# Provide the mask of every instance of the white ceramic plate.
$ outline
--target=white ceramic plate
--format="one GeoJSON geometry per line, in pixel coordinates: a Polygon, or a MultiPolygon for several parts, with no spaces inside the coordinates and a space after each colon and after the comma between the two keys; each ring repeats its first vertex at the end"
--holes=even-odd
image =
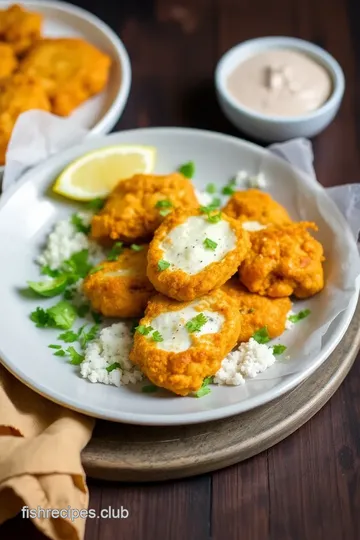
{"type": "MultiPolygon", "coordinates": [[[[128,99],[131,83],[131,69],[128,54],[123,44],[116,34],[100,19],[83,9],[67,3],[54,0],[21,0],[20,4],[30,11],[36,11],[43,14],[44,19],[43,26],[43,35],[47,37],[76,37],[84,39],[96,46],[111,57],[113,61],[108,84],[103,92],[87,101],[75,110],[71,116],[82,126],[90,130],[92,134],[104,134],[110,132],[120,117],[128,99]]],[[[16,2],[5,0],[0,1],[0,10],[16,2]]]]}
{"type": "Polygon", "coordinates": [[[39,393],[58,403],[96,417],[138,424],[163,425],[195,423],[234,415],[268,402],[292,388],[309,375],[327,358],[343,336],[353,315],[357,298],[355,293],[348,307],[336,317],[323,337],[321,351],[309,357],[303,346],[310,336],[314,325],[319,325],[331,285],[339,286],[341,263],[348,251],[356,248],[347,224],[321,187],[308,177],[296,172],[284,161],[258,146],[225,135],[188,129],[157,128],[129,131],[89,140],[85,144],[65,151],[25,174],[21,181],[4,196],[0,206],[0,249],[2,260],[0,287],[1,309],[0,340],[0,356],[5,366],[18,378],[39,393]],[[74,211],[74,207],[64,199],[52,197],[47,189],[67,163],[91,149],[117,143],[153,144],[158,150],[156,172],[163,173],[175,170],[179,165],[191,159],[196,163],[195,185],[201,190],[209,181],[224,185],[240,168],[256,174],[261,166],[265,169],[268,191],[288,208],[296,220],[296,201],[300,191],[308,197],[307,217],[315,220],[320,227],[320,239],[324,244],[328,260],[326,264],[327,288],[323,293],[298,305],[297,310],[304,307],[311,308],[311,315],[277,340],[287,345],[291,360],[297,368],[292,373],[279,377],[274,366],[266,371],[263,377],[251,380],[241,387],[212,387],[212,393],[201,399],[176,397],[164,392],[145,394],[130,385],[119,388],[91,383],[80,378],[77,368],[66,363],[63,358],[53,356],[48,344],[54,342],[58,331],[37,329],[29,319],[29,314],[41,301],[21,297],[19,291],[29,279],[39,280],[38,269],[33,261],[53,224],[60,218],[74,211]],[[330,220],[330,224],[311,204],[318,199],[330,220]],[[334,236],[333,225],[336,221],[340,232],[334,236]]]}

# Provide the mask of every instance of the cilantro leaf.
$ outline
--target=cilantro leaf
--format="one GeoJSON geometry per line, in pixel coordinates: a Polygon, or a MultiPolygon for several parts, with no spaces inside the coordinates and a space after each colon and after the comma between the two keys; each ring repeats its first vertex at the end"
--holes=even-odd
{"type": "Polygon", "coordinates": [[[215,184],[213,183],[209,183],[206,187],[206,192],[210,194],[212,194],[216,193],[217,189],[215,184]]]}
{"type": "Polygon", "coordinates": [[[66,330],[71,328],[77,316],[75,308],[71,304],[66,301],[62,300],[47,310],[48,315],[54,323],[55,326],[66,330]]]}
{"type": "Polygon", "coordinates": [[[160,260],[158,263],[158,267],[159,271],[163,271],[170,267],[170,263],[164,260],[160,260]]]}
{"type": "Polygon", "coordinates": [[[92,311],[91,314],[95,323],[97,324],[101,324],[102,323],[102,319],[101,314],[92,311]]]}
{"type": "Polygon", "coordinates": [[[310,315],[311,311],[309,309],[305,309],[297,313],[298,314],[290,315],[288,318],[291,322],[296,323],[310,315]]]}
{"type": "Polygon", "coordinates": [[[218,244],[214,241],[208,238],[206,238],[203,242],[204,247],[211,250],[215,250],[218,244]]]}
{"type": "Polygon", "coordinates": [[[135,327],[135,331],[136,331],[142,335],[146,336],[147,335],[153,331],[153,328],[150,326],[140,325],[135,327]]]}
{"type": "Polygon", "coordinates": [[[214,197],[209,207],[215,210],[216,209],[221,205],[221,199],[216,197],[214,197]]]}
{"type": "Polygon", "coordinates": [[[203,313],[199,313],[199,314],[188,321],[185,325],[185,326],[189,333],[192,333],[200,331],[203,325],[204,326],[205,325],[208,319],[203,313]]]}
{"type": "Polygon", "coordinates": [[[266,326],[256,331],[252,336],[252,338],[260,344],[264,344],[270,341],[270,339],[267,328],[266,326]]]}
{"type": "Polygon", "coordinates": [[[69,330],[61,334],[56,338],[63,341],[66,343],[72,343],[78,340],[78,333],[75,332],[71,330],[69,330]]]}
{"type": "Polygon", "coordinates": [[[115,362],[113,363],[107,367],[106,368],[107,372],[109,372],[109,373],[116,369],[121,367],[119,363],[117,362],[115,362]]]}
{"type": "Polygon", "coordinates": [[[279,355],[283,353],[287,348],[285,345],[277,344],[272,347],[274,356],[275,355],[279,355]]]}
{"type": "Polygon", "coordinates": [[[104,267],[103,265],[99,265],[94,267],[89,271],[89,275],[95,274],[96,273],[103,269],[104,267]]]}
{"type": "Polygon", "coordinates": [[[96,212],[101,210],[105,204],[106,200],[104,199],[99,198],[95,198],[87,203],[87,208],[96,212]]]}
{"type": "Polygon", "coordinates": [[[153,341],[157,342],[161,342],[164,341],[164,340],[161,334],[159,333],[161,332],[156,331],[154,333],[153,331],[152,337],[151,335],[153,341]]]}
{"type": "Polygon", "coordinates": [[[84,355],[79,354],[73,346],[71,346],[66,349],[66,352],[69,357],[70,357],[70,361],[69,363],[73,365],[79,365],[83,362],[84,358],[84,355]]]}
{"type": "Polygon", "coordinates": [[[88,260],[88,256],[89,254],[87,249],[85,249],[80,251],[73,254],[70,258],[65,261],[62,266],[63,272],[67,274],[73,278],[73,282],[77,281],[80,278],[84,278],[88,273],[91,268],[91,265],[88,260]]]}
{"type": "Polygon", "coordinates": [[[142,392],[145,393],[153,393],[157,391],[158,389],[159,388],[155,385],[151,384],[150,385],[146,385],[142,387],[142,392]]]}
{"type": "Polygon", "coordinates": [[[222,190],[222,194],[227,195],[232,195],[236,190],[234,186],[235,185],[226,185],[222,190]]]}
{"type": "Polygon", "coordinates": [[[84,224],[82,218],[76,213],[71,216],[71,222],[77,231],[85,234],[88,235],[91,229],[91,225],[86,225],[84,224]]]}
{"type": "Polygon", "coordinates": [[[53,354],[56,356],[62,357],[66,356],[66,352],[62,349],[58,350],[53,354]]]}
{"type": "Polygon", "coordinates": [[[77,315],[82,318],[89,312],[90,308],[89,304],[83,304],[77,307],[76,308],[77,315]]]}
{"type": "Polygon", "coordinates": [[[144,246],[135,244],[130,245],[131,249],[137,252],[142,251],[144,248],[144,246]]]}
{"type": "Polygon", "coordinates": [[[212,383],[213,383],[214,378],[213,376],[209,376],[204,379],[201,388],[196,392],[195,393],[195,397],[199,398],[204,396],[210,393],[211,391],[211,389],[207,386],[212,383]]]}
{"type": "Polygon", "coordinates": [[[179,167],[178,171],[186,177],[192,179],[195,173],[195,165],[193,161],[190,161],[184,164],[179,167]]]}
{"type": "Polygon", "coordinates": [[[54,344],[50,344],[49,346],[48,344],[48,348],[57,349],[61,349],[61,345],[54,344]]]}
{"type": "Polygon", "coordinates": [[[86,333],[85,329],[82,329],[82,332],[80,336],[80,342],[82,349],[84,349],[88,342],[94,340],[99,330],[99,325],[95,323],[86,333]]]}
{"type": "Polygon", "coordinates": [[[169,200],[159,200],[155,205],[156,208],[169,208],[173,206],[172,202],[169,200]]]}
{"type": "Polygon", "coordinates": [[[116,242],[111,249],[108,255],[107,260],[111,261],[115,261],[117,260],[119,255],[123,252],[123,242],[116,242]]]}
{"type": "Polygon", "coordinates": [[[59,276],[61,273],[59,269],[52,269],[49,265],[45,265],[43,266],[42,266],[40,271],[42,275],[47,275],[54,278],[59,276]]]}
{"type": "Polygon", "coordinates": [[[43,328],[51,326],[52,320],[47,311],[40,307],[37,307],[35,311],[31,312],[30,317],[31,321],[35,322],[36,327],[43,328]]]}

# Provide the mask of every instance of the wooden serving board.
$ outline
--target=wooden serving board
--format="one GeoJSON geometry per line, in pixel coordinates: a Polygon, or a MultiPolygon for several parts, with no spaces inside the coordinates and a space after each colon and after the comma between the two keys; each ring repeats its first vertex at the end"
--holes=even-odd
{"type": "Polygon", "coordinates": [[[253,456],[274,445],[295,431],[317,413],[336,391],[348,373],[355,359],[360,346],[360,301],[353,319],[343,339],[333,353],[316,372],[292,391],[268,404],[243,414],[225,419],[196,425],[168,427],[147,427],[98,421],[92,438],[82,455],[82,462],[88,476],[107,480],[140,482],[166,480],[196,475],[225,467],[253,456]]]}

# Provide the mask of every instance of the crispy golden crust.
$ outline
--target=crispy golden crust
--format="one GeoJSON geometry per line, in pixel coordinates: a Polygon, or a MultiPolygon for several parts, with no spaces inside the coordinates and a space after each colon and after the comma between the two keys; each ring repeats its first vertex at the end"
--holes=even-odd
{"type": "MultiPolygon", "coordinates": [[[[200,312],[206,310],[214,311],[223,315],[225,319],[221,329],[218,333],[204,335],[197,338],[195,333],[191,334],[192,344],[190,348],[182,352],[176,353],[159,349],[156,342],[152,341],[151,336],[144,336],[136,332],[134,341],[134,345],[129,358],[136,364],[155,385],[165,388],[179,395],[184,396],[200,388],[205,377],[214,375],[220,367],[221,361],[231,350],[235,345],[240,331],[241,321],[241,316],[234,302],[222,290],[217,290],[202,298],[196,309],[200,312]]],[[[180,310],[189,304],[179,303],[158,294],[149,301],[144,318],[140,321],[141,325],[149,326],[154,318],[165,312],[180,310]]]]}
{"type": "Polygon", "coordinates": [[[21,63],[19,68],[21,72],[34,76],[40,79],[51,101],[53,113],[62,116],[67,116],[78,106],[92,96],[102,91],[107,82],[111,63],[110,57],[100,51],[90,44],[80,39],[68,38],[66,39],[44,39],[37,42],[26,57],[21,63]]]}
{"type": "Polygon", "coordinates": [[[17,54],[23,54],[32,46],[34,42],[40,38],[42,22],[42,15],[38,13],[24,10],[20,5],[13,5],[5,10],[0,10],[0,40],[4,41],[10,44],[13,50],[17,54]]]}
{"type": "Polygon", "coordinates": [[[268,194],[255,189],[248,189],[250,190],[234,192],[222,211],[229,216],[242,222],[251,221],[256,221],[264,225],[272,224],[277,225],[282,225],[290,223],[291,219],[285,208],[278,203],[268,194]]]}
{"type": "Polygon", "coordinates": [[[235,274],[239,266],[244,259],[250,247],[249,234],[243,230],[240,223],[223,214],[221,218],[228,222],[236,236],[237,240],[235,249],[229,252],[218,262],[212,263],[196,274],[191,275],[179,269],[175,270],[170,268],[160,271],[157,263],[164,258],[160,245],[172,229],[185,222],[188,217],[202,215],[198,209],[194,211],[180,211],[170,214],[163,223],[156,231],[154,237],[149,246],[147,274],[150,280],[158,291],[170,297],[180,301],[189,301],[199,297],[222,285],[235,274]]]}
{"type": "Polygon", "coordinates": [[[139,174],[120,182],[112,192],[103,210],[92,219],[92,237],[103,241],[119,239],[126,242],[146,241],[151,239],[155,231],[164,219],[160,213],[161,208],[156,207],[157,202],[163,200],[169,200],[175,208],[193,208],[198,207],[198,202],[191,182],[178,172],[164,176],[139,174]]]}
{"type": "Polygon", "coordinates": [[[8,79],[0,82],[0,164],[4,164],[7,146],[15,123],[20,114],[31,109],[38,109],[50,111],[50,103],[39,82],[29,77],[20,74],[16,74],[8,79]]]}
{"type": "Polygon", "coordinates": [[[269,298],[247,291],[239,282],[235,277],[222,286],[222,290],[225,292],[235,301],[242,316],[242,322],[238,342],[247,342],[257,330],[267,326],[268,333],[271,338],[279,336],[284,332],[288,312],[291,310],[291,302],[288,297],[282,298],[269,298]]]}
{"type": "Polygon", "coordinates": [[[108,317],[120,317],[125,318],[138,317],[142,316],[148,301],[155,291],[146,274],[147,246],[141,251],[135,251],[131,249],[125,249],[115,262],[104,261],[99,265],[103,268],[95,273],[90,275],[85,279],[83,289],[85,294],[89,299],[94,310],[99,312],[108,317]],[[108,274],[114,272],[123,272],[119,275],[113,276],[108,274]]]}
{"type": "Polygon", "coordinates": [[[247,257],[239,269],[240,281],[252,292],[272,297],[280,297],[289,296],[293,294],[299,298],[307,298],[322,290],[324,286],[324,278],[322,264],[324,260],[322,245],[308,233],[307,228],[317,230],[317,226],[313,223],[305,222],[300,222],[280,227],[272,227],[252,234],[252,246],[247,257]]]}
{"type": "Polygon", "coordinates": [[[17,67],[18,63],[17,59],[11,46],[5,43],[0,43],[0,80],[5,78],[9,76],[14,72],[17,67]]]}

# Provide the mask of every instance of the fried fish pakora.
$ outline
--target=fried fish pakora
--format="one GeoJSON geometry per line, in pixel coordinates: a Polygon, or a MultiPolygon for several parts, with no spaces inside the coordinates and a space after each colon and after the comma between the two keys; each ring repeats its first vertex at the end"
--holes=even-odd
{"type": "Polygon", "coordinates": [[[127,242],[146,241],[151,239],[155,231],[163,220],[166,213],[179,207],[190,208],[198,207],[198,203],[192,183],[178,172],[164,176],[138,174],[126,180],[120,181],[110,195],[102,211],[92,219],[92,238],[105,241],[118,239],[127,242]]]}
{"type": "Polygon", "coordinates": [[[4,164],[7,146],[11,136],[12,130],[17,119],[20,114],[28,110],[33,109],[50,110],[50,103],[40,83],[32,78],[19,74],[15,74],[14,76],[1,82],[0,85],[0,164],[4,164]]]}
{"type": "Polygon", "coordinates": [[[316,224],[309,222],[300,222],[280,227],[270,227],[264,230],[252,233],[252,246],[246,258],[239,268],[240,281],[252,292],[272,297],[280,297],[289,296],[293,294],[299,298],[307,298],[319,292],[324,286],[324,277],[322,263],[325,259],[323,253],[322,245],[310,235],[307,229],[317,230],[316,224]]]}
{"type": "Polygon", "coordinates": [[[256,222],[265,225],[273,224],[276,225],[284,225],[292,222],[285,208],[278,203],[268,194],[256,189],[250,189],[248,190],[235,192],[231,197],[223,209],[223,212],[229,216],[242,222],[256,222]]]}
{"type": "Polygon", "coordinates": [[[10,44],[14,52],[19,55],[25,53],[41,35],[42,15],[38,13],[27,11],[21,6],[16,4],[9,7],[5,10],[0,10],[0,40],[4,41],[10,44]]]}
{"type": "Polygon", "coordinates": [[[235,277],[222,286],[222,290],[225,292],[235,301],[242,316],[242,322],[238,342],[247,342],[257,330],[266,326],[271,339],[281,335],[284,332],[288,313],[291,309],[291,302],[288,297],[280,298],[270,298],[247,291],[239,282],[235,277]]]}
{"type": "Polygon", "coordinates": [[[19,68],[21,72],[34,76],[40,79],[50,99],[52,106],[52,112],[61,116],[67,116],[78,106],[92,96],[102,91],[107,82],[111,63],[110,57],[103,53],[92,45],[80,39],[69,38],[65,39],[45,39],[37,42],[21,63],[19,68]]]}
{"type": "Polygon", "coordinates": [[[224,284],[237,270],[250,248],[250,242],[248,234],[238,221],[216,211],[210,214],[203,214],[198,210],[193,211],[180,211],[170,214],[156,231],[154,237],[149,246],[147,274],[150,280],[158,291],[179,301],[188,301],[199,297],[224,284]]]}
{"type": "Polygon", "coordinates": [[[133,349],[130,354],[130,358],[155,385],[165,388],[175,393],[183,396],[200,388],[205,377],[214,375],[220,367],[222,359],[228,354],[235,345],[240,332],[241,316],[235,304],[222,290],[217,290],[191,303],[179,303],[159,294],[149,301],[144,318],[140,321],[138,329],[135,333],[133,349]]]}
{"type": "Polygon", "coordinates": [[[18,62],[11,46],[5,43],[0,43],[0,80],[6,78],[12,74],[15,70],[17,68],[18,62]]]}
{"type": "Polygon", "coordinates": [[[99,312],[108,317],[121,317],[125,318],[142,316],[150,296],[156,293],[146,275],[147,253],[147,246],[141,246],[142,250],[136,251],[128,248],[123,251],[114,262],[106,261],[99,264],[100,270],[95,273],[89,275],[85,280],[83,286],[84,293],[89,299],[94,310],[99,312]]]}

